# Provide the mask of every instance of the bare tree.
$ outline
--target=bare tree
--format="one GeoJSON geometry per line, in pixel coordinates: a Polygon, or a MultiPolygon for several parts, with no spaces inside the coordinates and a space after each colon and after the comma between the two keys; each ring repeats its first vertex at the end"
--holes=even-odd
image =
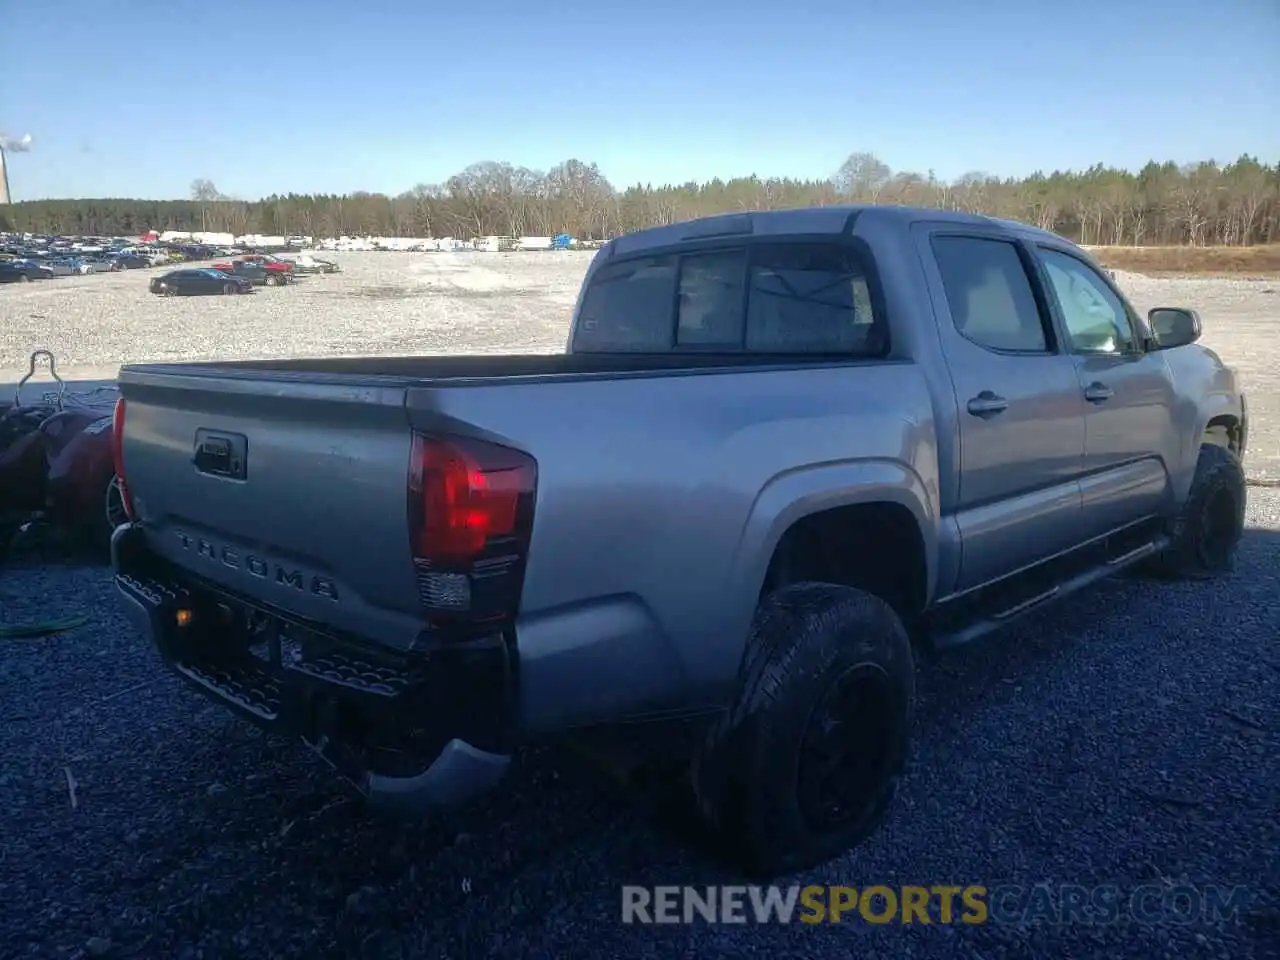
{"type": "Polygon", "coordinates": [[[192,181],[190,188],[191,198],[200,204],[201,222],[201,231],[208,231],[208,212],[209,204],[222,198],[213,182],[207,179],[198,178],[192,181]]]}
{"type": "Polygon", "coordinates": [[[892,172],[888,165],[869,152],[856,152],[849,155],[831,180],[839,194],[851,200],[875,203],[892,177],[892,172]]]}

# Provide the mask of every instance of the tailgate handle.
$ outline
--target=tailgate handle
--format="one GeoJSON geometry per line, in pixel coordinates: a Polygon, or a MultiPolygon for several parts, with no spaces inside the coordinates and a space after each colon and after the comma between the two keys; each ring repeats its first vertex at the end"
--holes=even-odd
{"type": "Polygon", "coordinates": [[[243,480],[247,479],[247,438],[240,434],[219,432],[201,428],[196,431],[194,452],[192,462],[199,473],[220,478],[243,480]]]}

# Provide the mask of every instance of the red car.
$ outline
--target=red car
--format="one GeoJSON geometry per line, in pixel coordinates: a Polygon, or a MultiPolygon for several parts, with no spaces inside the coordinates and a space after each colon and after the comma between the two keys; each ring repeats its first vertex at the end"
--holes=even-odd
{"type": "MultiPolygon", "coordinates": [[[[293,273],[293,264],[268,255],[246,254],[236,259],[262,267],[270,271],[293,273]]],[[[213,269],[230,272],[234,269],[231,262],[215,263],[213,269]]]]}

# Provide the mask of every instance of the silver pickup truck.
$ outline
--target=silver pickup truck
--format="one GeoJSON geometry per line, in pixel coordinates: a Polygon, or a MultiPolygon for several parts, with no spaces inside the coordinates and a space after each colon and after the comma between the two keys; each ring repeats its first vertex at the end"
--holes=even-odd
{"type": "Polygon", "coordinates": [[[959,645],[1123,568],[1163,577],[1206,577],[1231,569],[1244,522],[1247,413],[1234,373],[1199,344],[1200,320],[1191,309],[1154,309],[1144,321],[1089,256],[1063,238],[1016,223],[930,210],[866,207],[735,214],[657,228],[609,241],[584,277],[565,355],[359,358],[124,366],[116,415],[117,463],[131,519],[113,535],[115,578],[129,614],[178,675],[256,723],[301,737],[374,802],[417,811],[462,803],[499,779],[518,745],[586,728],[643,720],[696,723],[690,775],[703,813],[758,875],[827,860],[871,831],[889,807],[907,758],[913,699],[913,644],[959,645]]]}

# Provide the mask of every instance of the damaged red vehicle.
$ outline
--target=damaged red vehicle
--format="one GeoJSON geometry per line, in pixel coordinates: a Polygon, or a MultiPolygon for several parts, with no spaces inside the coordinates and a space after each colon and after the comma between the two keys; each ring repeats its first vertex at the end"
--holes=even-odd
{"type": "MultiPolygon", "coordinates": [[[[4,555],[17,533],[44,532],[52,528],[69,536],[73,542],[103,556],[108,551],[111,532],[123,518],[123,506],[115,479],[112,455],[113,424],[110,401],[65,403],[63,384],[56,397],[34,404],[21,404],[16,396],[11,408],[0,412],[0,555],[4,555]]],[[[19,389],[30,377],[30,373],[19,383],[19,389]]]]}
{"type": "MultiPolygon", "coordinates": [[[[291,262],[282,260],[271,255],[259,254],[245,254],[235,259],[263,268],[268,271],[285,274],[293,274],[294,266],[291,262]]],[[[213,264],[213,268],[230,272],[234,269],[234,262],[222,262],[213,264]]]]}

